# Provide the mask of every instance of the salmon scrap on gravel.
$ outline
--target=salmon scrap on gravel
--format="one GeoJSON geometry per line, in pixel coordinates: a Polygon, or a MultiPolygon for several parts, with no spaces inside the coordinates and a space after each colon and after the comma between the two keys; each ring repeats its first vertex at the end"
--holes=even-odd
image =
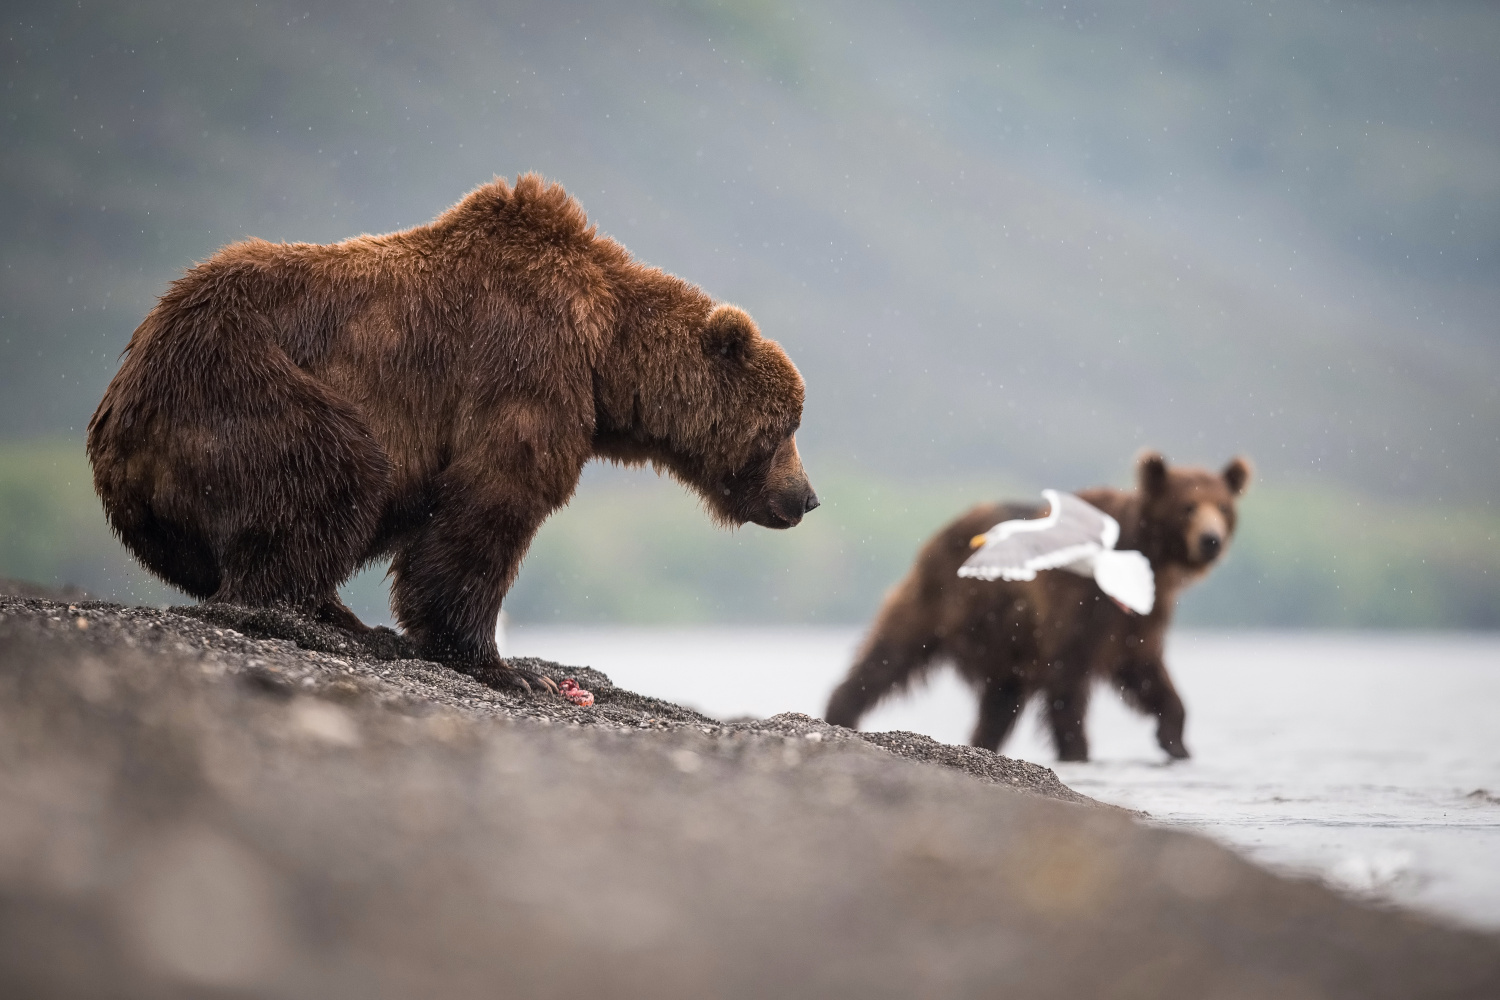
{"type": "Polygon", "coordinates": [[[575,679],[569,678],[559,682],[559,693],[570,702],[581,707],[590,707],[595,703],[593,694],[579,685],[575,679]]]}

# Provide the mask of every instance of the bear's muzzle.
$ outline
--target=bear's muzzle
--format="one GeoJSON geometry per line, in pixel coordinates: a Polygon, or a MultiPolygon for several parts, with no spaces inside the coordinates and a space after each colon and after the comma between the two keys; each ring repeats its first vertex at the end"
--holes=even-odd
{"type": "Polygon", "coordinates": [[[751,520],[762,526],[770,528],[789,528],[799,524],[805,514],[819,506],[820,502],[806,475],[793,437],[789,437],[778,448],[773,457],[766,477],[763,495],[766,501],[764,510],[752,515],[751,520]]]}

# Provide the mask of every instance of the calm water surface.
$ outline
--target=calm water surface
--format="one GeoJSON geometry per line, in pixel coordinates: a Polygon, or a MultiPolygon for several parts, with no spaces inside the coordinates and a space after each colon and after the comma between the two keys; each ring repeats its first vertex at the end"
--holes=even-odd
{"type": "MultiPolygon", "coordinates": [[[[1089,719],[1092,762],[1058,765],[1032,705],[1004,752],[1053,767],[1067,784],[1092,797],[1148,812],[1156,822],[1200,830],[1279,870],[1319,877],[1339,888],[1450,916],[1472,925],[1500,927],[1500,636],[1432,634],[1223,633],[1185,632],[1172,637],[1168,663],[1188,708],[1189,761],[1170,764],[1155,745],[1152,722],[1127,710],[1110,691],[1098,689],[1089,719]]],[[[828,694],[849,663],[860,632],[845,628],[517,628],[508,635],[507,651],[600,668],[623,686],[727,718],[795,711],[820,716],[828,694]]],[[[973,696],[946,669],[910,696],[891,702],[866,719],[864,729],[918,731],[950,743],[964,742],[977,714],[973,696]]]]}

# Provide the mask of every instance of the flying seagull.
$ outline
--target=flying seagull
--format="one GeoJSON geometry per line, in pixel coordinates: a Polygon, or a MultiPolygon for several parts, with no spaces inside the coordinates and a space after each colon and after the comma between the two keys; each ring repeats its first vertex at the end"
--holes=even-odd
{"type": "Polygon", "coordinates": [[[1121,531],[1115,518],[1074,495],[1049,489],[1042,492],[1051,507],[1045,518],[1006,520],[971,541],[976,550],[958,570],[958,576],[989,580],[1030,581],[1043,569],[1063,569],[1095,580],[1103,592],[1131,611],[1149,615],[1155,603],[1154,576],[1148,559],[1138,551],[1114,549],[1121,531]]]}

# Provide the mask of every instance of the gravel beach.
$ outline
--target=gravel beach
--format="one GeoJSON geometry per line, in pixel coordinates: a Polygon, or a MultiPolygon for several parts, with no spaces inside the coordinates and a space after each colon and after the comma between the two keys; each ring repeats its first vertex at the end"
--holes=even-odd
{"type": "Polygon", "coordinates": [[[1066,789],[1047,768],[907,733],[854,733],[799,714],[728,723],[617,688],[595,670],[527,660],[532,670],[576,681],[595,695],[594,706],[486,687],[441,665],[418,660],[392,632],[359,637],[284,614],[227,607],[133,609],[9,585],[0,598],[0,996],[238,997],[574,996],[1479,997],[1500,995],[1500,938],[1343,898],[1316,883],[1273,876],[1203,838],[1148,826],[1066,789]]]}

